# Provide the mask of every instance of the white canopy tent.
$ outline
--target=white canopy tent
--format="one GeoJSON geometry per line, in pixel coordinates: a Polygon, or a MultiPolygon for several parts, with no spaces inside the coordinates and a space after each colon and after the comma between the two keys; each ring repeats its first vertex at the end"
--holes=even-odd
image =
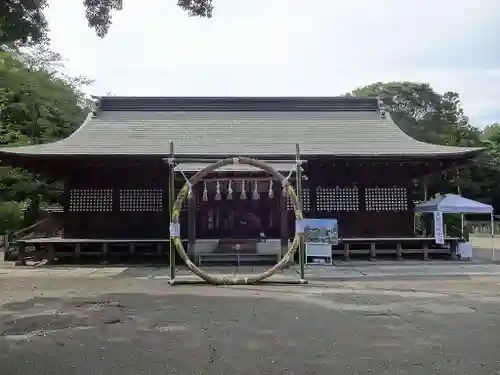
{"type": "Polygon", "coordinates": [[[417,212],[427,213],[439,211],[446,213],[471,214],[493,214],[493,206],[471,200],[455,194],[446,194],[416,205],[415,210],[417,212]]]}
{"type": "Polygon", "coordinates": [[[464,225],[463,214],[489,214],[491,219],[492,252],[493,258],[495,253],[494,246],[494,210],[492,206],[486,204],[462,197],[462,196],[454,194],[446,194],[419,204],[415,205],[415,211],[422,213],[431,213],[436,212],[449,213],[462,214],[462,234],[464,229],[464,225]]]}

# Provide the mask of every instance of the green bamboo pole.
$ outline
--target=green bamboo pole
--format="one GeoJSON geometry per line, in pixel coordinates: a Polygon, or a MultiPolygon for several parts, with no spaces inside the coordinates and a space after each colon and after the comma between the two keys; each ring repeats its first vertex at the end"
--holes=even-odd
{"type": "MultiPolygon", "coordinates": [[[[297,197],[299,209],[302,209],[302,193],[301,195],[302,187],[302,169],[300,161],[300,147],[298,143],[296,145],[296,176],[297,184],[296,182],[297,190],[297,197]]],[[[305,261],[304,246],[304,238],[303,233],[299,233],[299,245],[298,245],[300,273],[300,279],[301,281],[305,280],[305,269],[304,265],[305,261]]]]}
{"type": "MultiPolygon", "coordinates": [[[[171,229],[170,226],[172,223],[172,212],[175,199],[175,184],[174,177],[175,179],[174,150],[174,143],[170,141],[170,157],[172,161],[169,165],[169,192],[168,196],[169,200],[169,230],[171,229]]],[[[170,279],[173,280],[175,279],[175,273],[176,261],[175,252],[176,254],[175,245],[173,239],[169,232],[169,257],[170,275],[170,279]]]]}

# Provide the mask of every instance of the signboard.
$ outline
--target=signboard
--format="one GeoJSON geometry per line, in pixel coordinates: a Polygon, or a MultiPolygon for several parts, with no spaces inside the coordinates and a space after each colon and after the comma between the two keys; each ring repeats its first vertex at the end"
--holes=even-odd
{"type": "Polygon", "coordinates": [[[327,243],[305,243],[306,255],[306,265],[311,263],[316,264],[333,264],[332,257],[332,245],[327,243]]]}
{"type": "Polygon", "coordinates": [[[444,231],[443,214],[441,211],[438,211],[434,212],[434,232],[435,240],[436,244],[445,244],[444,237],[444,231]]]}
{"type": "Polygon", "coordinates": [[[180,224],[178,223],[170,223],[169,229],[170,231],[170,237],[172,238],[176,237],[180,237],[180,224]]]}
{"type": "Polygon", "coordinates": [[[300,230],[298,233],[304,233],[304,241],[307,243],[314,243],[336,245],[338,244],[338,225],[336,219],[303,219],[297,221],[296,228],[300,230]]]}
{"type": "Polygon", "coordinates": [[[332,264],[332,245],[338,245],[338,225],[336,219],[304,219],[296,221],[296,229],[297,233],[303,233],[304,235],[306,263],[323,263],[332,264]]]}

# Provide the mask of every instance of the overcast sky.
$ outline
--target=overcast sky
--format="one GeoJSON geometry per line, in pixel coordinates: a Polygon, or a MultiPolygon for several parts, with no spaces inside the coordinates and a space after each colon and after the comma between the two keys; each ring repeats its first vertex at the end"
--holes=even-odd
{"type": "Polygon", "coordinates": [[[67,68],[71,73],[84,74],[95,80],[90,92],[96,95],[203,96],[331,96],[343,94],[357,87],[377,81],[408,80],[428,82],[440,91],[459,91],[466,113],[476,125],[483,126],[500,118],[500,0],[262,0],[214,0],[215,8],[213,18],[209,20],[189,18],[186,13],[176,7],[176,0],[125,0],[124,10],[116,14],[108,36],[100,40],[87,25],[81,0],[49,0],[50,7],[47,13],[50,25],[53,48],[67,58],[67,68]]]}

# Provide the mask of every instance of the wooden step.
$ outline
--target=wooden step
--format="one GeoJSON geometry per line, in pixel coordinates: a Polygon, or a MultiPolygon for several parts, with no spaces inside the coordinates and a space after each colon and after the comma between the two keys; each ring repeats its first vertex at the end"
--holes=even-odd
{"type": "Polygon", "coordinates": [[[230,254],[234,253],[245,254],[257,254],[257,246],[258,240],[250,239],[220,239],[217,247],[213,253],[224,254],[230,254]]]}
{"type": "Polygon", "coordinates": [[[198,264],[203,265],[272,265],[276,264],[279,260],[277,255],[271,254],[251,254],[221,253],[209,253],[198,255],[198,264]]]}

